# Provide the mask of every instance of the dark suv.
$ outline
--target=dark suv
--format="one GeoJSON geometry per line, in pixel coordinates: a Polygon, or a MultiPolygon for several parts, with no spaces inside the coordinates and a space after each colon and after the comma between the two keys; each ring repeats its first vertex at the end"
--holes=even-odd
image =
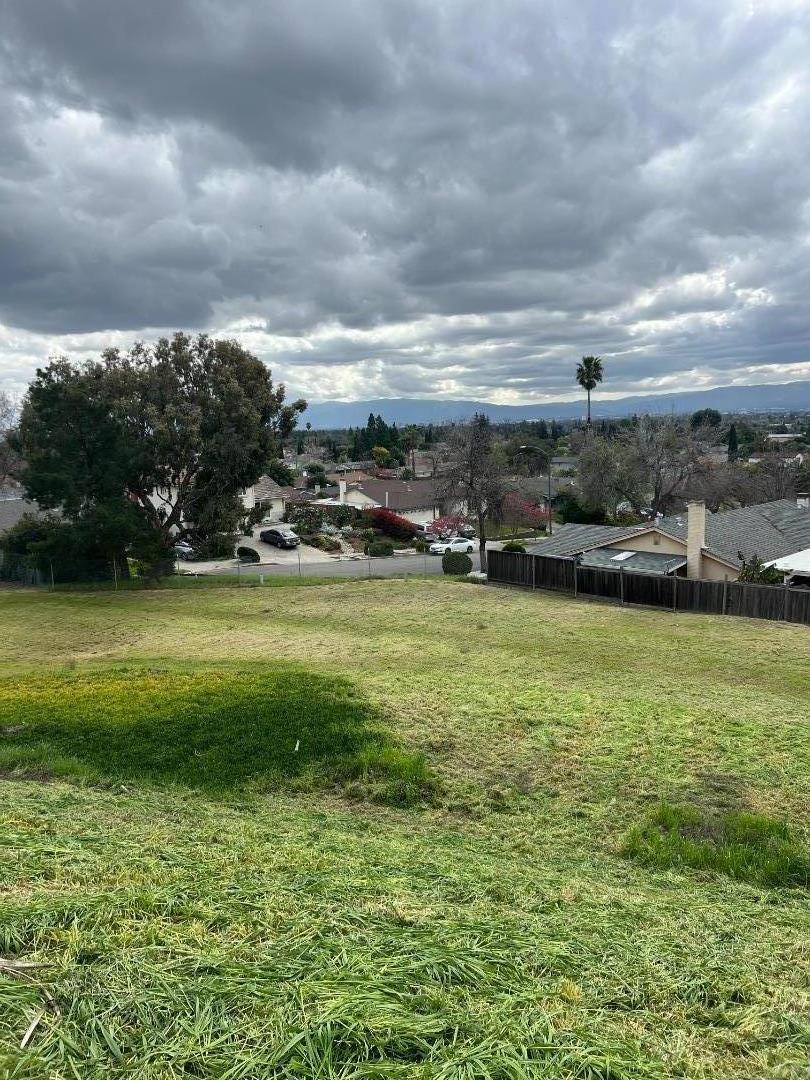
{"type": "Polygon", "coordinates": [[[290,527],[281,525],[263,530],[259,534],[262,542],[276,546],[280,548],[294,548],[300,544],[300,538],[290,527]]]}

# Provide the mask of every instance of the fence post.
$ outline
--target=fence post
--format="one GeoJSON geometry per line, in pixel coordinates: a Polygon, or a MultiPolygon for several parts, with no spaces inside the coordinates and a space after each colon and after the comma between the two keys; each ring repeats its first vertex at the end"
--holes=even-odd
{"type": "Polygon", "coordinates": [[[536,587],[536,576],[537,556],[532,555],[532,589],[534,590],[536,587]]]}
{"type": "Polygon", "coordinates": [[[619,571],[620,575],[620,603],[623,607],[625,601],[624,594],[625,590],[624,571],[624,567],[622,564],[619,571]]]}
{"type": "Polygon", "coordinates": [[[783,605],[783,618],[786,622],[788,620],[789,606],[789,589],[787,577],[784,582],[783,605]]]}
{"type": "Polygon", "coordinates": [[[673,612],[677,612],[677,573],[673,573],[673,612]]]}
{"type": "Polygon", "coordinates": [[[725,615],[727,614],[728,580],[728,576],[726,575],[723,580],[722,601],[722,614],[725,615]]]}
{"type": "Polygon", "coordinates": [[[118,582],[117,565],[115,557],[113,557],[112,562],[113,566],[114,586],[115,591],[119,590],[118,589],[118,582]]]}
{"type": "Polygon", "coordinates": [[[576,557],[574,557],[574,571],[573,575],[574,593],[574,597],[577,597],[578,593],[578,586],[577,571],[578,563],[576,557]]]}
{"type": "Polygon", "coordinates": [[[50,574],[51,586],[51,591],[55,590],[54,574],[53,567],[53,560],[49,559],[50,574]]]}

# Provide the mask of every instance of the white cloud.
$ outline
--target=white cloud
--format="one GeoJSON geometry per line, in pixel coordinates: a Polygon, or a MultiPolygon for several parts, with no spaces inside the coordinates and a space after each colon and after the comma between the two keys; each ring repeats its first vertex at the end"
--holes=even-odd
{"type": "Polygon", "coordinates": [[[572,364],[584,352],[606,357],[606,394],[803,377],[810,361],[809,162],[805,149],[810,114],[806,64],[810,39],[808,4],[654,0],[639,6],[509,0],[361,0],[348,8],[323,0],[285,0],[269,8],[246,1],[141,0],[110,17],[106,0],[9,0],[0,101],[0,383],[20,389],[51,352],[85,355],[178,328],[231,333],[262,355],[293,391],[319,398],[400,395],[474,396],[504,402],[570,397],[572,364]]]}

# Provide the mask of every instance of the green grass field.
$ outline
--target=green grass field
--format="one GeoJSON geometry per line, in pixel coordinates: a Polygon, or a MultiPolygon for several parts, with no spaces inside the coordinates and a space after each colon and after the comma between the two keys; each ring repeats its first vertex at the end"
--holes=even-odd
{"type": "Polygon", "coordinates": [[[343,582],[296,587],[79,593],[0,592],[0,881],[0,1076],[95,1080],[187,1078],[406,1078],[460,1080],[810,1077],[810,892],[807,881],[810,786],[810,630],[796,626],[631,609],[436,580],[343,582]]]}

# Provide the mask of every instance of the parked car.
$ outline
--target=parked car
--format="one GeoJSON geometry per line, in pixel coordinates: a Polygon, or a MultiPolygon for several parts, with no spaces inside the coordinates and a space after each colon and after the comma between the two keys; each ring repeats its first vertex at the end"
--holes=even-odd
{"type": "Polygon", "coordinates": [[[197,558],[197,554],[195,550],[191,545],[184,541],[178,541],[171,550],[175,559],[189,561],[197,558]]]}
{"type": "Polygon", "coordinates": [[[459,536],[455,536],[448,539],[435,542],[430,545],[429,550],[430,554],[443,555],[446,551],[461,552],[469,554],[473,552],[474,548],[473,544],[469,538],[459,536]]]}
{"type": "Polygon", "coordinates": [[[265,515],[261,520],[260,524],[263,526],[278,525],[278,518],[270,515],[265,515]]]}
{"type": "Polygon", "coordinates": [[[300,539],[293,529],[285,525],[276,525],[275,527],[266,529],[260,532],[260,538],[262,542],[282,548],[293,549],[299,545],[300,539]]]}

